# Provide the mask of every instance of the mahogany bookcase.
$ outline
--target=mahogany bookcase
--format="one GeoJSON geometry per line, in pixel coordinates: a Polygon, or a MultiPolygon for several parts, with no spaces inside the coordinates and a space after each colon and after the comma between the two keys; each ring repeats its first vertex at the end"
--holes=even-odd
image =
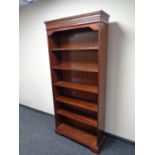
{"type": "Polygon", "coordinates": [[[94,12],[60,19],[48,21],[45,22],[46,25],[48,44],[50,65],[53,94],[55,114],[56,129],[56,133],[67,137],[77,142],[86,146],[96,153],[98,153],[104,138],[104,128],[105,108],[106,86],[107,46],[108,24],[109,15],[102,10],[100,11],[94,12]]]}

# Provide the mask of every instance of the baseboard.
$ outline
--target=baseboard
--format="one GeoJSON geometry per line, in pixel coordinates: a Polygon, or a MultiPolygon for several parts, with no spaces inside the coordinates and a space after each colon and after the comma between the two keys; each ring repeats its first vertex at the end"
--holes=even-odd
{"type": "MultiPolygon", "coordinates": [[[[106,132],[104,132],[106,137],[110,137],[121,141],[128,144],[135,145],[135,142],[125,138],[120,137],[110,133],[106,132]]],[[[38,110],[39,109],[35,109],[31,107],[29,107],[20,103],[18,104],[21,106],[27,108],[36,112],[38,112],[42,114],[49,115],[55,117],[53,116],[55,115],[51,114],[38,110]]]]}
{"type": "Polygon", "coordinates": [[[40,110],[30,107],[26,105],[24,105],[20,103],[18,104],[21,106],[27,108],[33,111],[38,112],[42,114],[53,116],[55,115],[45,112],[44,112],[40,110]]]}
{"type": "Polygon", "coordinates": [[[108,137],[110,137],[121,141],[128,144],[133,145],[135,146],[135,142],[131,140],[118,136],[107,132],[105,132],[105,136],[108,137]]]}

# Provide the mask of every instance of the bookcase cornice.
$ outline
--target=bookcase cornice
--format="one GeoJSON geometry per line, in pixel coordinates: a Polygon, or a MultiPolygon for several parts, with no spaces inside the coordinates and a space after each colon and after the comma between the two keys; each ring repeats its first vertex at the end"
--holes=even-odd
{"type": "Polygon", "coordinates": [[[43,22],[46,24],[46,29],[49,30],[60,28],[62,28],[70,26],[75,26],[79,25],[88,24],[99,22],[104,22],[102,23],[108,24],[109,19],[109,15],[103,11],[101,10],[99,11],[93,12],[85,14],[77,15],[78,16],[73,16],[65,18],[63,18],[52,20],[47,21],[43,22]]]}

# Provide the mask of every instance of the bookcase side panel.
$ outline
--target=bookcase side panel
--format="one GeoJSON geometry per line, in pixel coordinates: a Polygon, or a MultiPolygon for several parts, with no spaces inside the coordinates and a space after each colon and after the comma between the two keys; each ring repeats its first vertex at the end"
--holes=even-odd
{"type": "Polygon", "coordinates": [[[108,25],[103,23],[100,24],[99,39],[99,47],[98,58],[99,68],[98,85],[99,89],[98,100],[98,124],[97,139],[97,144],[98,146],[101,145],[102,142],[104,137],[104,133],[105,117],[105,111],[106,93],[106,79],[107,61],[107,49],[108,25]]]}
{"type": "Polygon", "coordinates": [[[58,97],[58,92],[54,85],[55,82],[59,80],[59,77],[52,68],[52,67],[56,62],[57,64],[56,56],[52,53],[51,49],[55,47],[56,46],[54,41],[53,41],[52,37],[48,35],[48,30],[47,32],[47,36],[48,46],[49,58],[50,70],[51,78],[51,82],[53,94],[54,112],[55,110],[55,121],[56,127],[59,126],[60,122],[61,123],[59,116],[56,114],[56,110],[58,109],[57,103],[56,105],[56,101],[55,99],[57,95],[58,97]]]}

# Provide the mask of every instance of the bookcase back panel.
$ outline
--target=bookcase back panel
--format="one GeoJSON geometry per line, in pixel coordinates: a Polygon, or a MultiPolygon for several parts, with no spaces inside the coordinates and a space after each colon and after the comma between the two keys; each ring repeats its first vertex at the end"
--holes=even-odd
{"type": "Polygon", "coordinates": [[[81,99],[87,101],[94,102],[92,103],[97,104],[97,100],[98,96],[97,94],[91,93],[81,91],[73,90],[64,88],[60,88],[58,87],[55,89],[57,90],[57,94],[62,96],[71,97],[78,99],[81,99]]]}
{"type": "Polygon", "coordinates": [[[61,56],[62,60],[62,63],[65,64],[71,64],[69,65],[76,64],[83,64],[92,65],[96,65],[97,63],[97,52],[92,51],[86,52],[82,52],[75,51],[71,52],[62,52],[62,58],[61,56]]]}
{"type": "Polygon", "coordinates": [[[79,48],[86,47],[94,47],[98,46],[98,31],[94,31],[89,28],[83,28],[85,29],[81,29],[69,30],[60,32],[56,32],[51,36],[55,43],[55,48],[74,48],[81,47],[79,48]]]}
{"type": "Polygon", "coordinates": [[[90,101],[96,103],[97,103],[97,94],[90,93],[79,91],[72,90],[66,89],[65,88],[64,94],[68,96],[71,96],[76,98],[81,99],[88,101],[90,101]]]}
{"type": "Polygon", "coordinates": [[[88,69],[92,70],[91,69],[97,70],[98,66],[98,58],[97,51],[69,51],[65,52],[54,52],[56,53],[52,52],[50,53],[50,57],[53,58],[52,64],[54,65],[52,66],[59,65],[60,65],[64,67],[74,68],[75,67],[79,68],[79,70],[84,69],[88,70],[88,69]]]}
{"type": "Polygon", "coordinates": [[[72,112],[76,114],[81,114],[79,115],[86,116],[92,118],[97,119],[97,113],[91,112],[83,109],[79,109],[75,107],[71,106],[69,106],[60,102],[57,102],[59,106],[60,109],[62,109],[72,112]]]}
{"type": "Polygon", "coordinates": [[[98,75],[97,73],[93,73],[93,74],[88,72],[84,72],[72,71],[63,71],[62,74],[62,79],[66,81],[81,83],[86,84],[97,85],[97,81],[98,75]]]}
{"type": "Polygon", "coordinates": [[[94,135],[96,135],[97,134],[96,129],[96,128],[90,126],[76,121],[72,121],[69,119],[65,117],[59,116],[58,117],[61,123],[59,124],[63,123],[62,124],[64,123],[70,125],[79,129],[81,129],[85,131],[87,131],[94,135]]]}

